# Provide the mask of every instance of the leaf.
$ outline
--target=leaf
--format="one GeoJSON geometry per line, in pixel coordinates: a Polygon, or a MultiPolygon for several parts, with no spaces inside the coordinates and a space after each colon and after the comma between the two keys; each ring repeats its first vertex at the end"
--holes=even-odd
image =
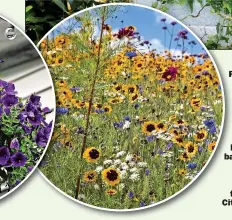
{"type": "Polygon", "coordinates": [[[26,13],[28,13],[33,7],[34,6],[30,5],[26,7],[26,13]]]}
{"type": "Polygon", "coordinates": [[[65,12],[68,13],[68,11],[67,11],[65,6],[63,2],[60,0],[52,0],[53,2],[65,12]]]}
{"type": "Polygon", "coordinates": [[[45,22],[45,19],[41,17],[35,17],[29,16],[26,18],[26,22],[35,23],[45,22]]]}
{"type": "Polygon", "coordinates": [[[191,12],[193,12],[193,8],[194,0],[187,0],[187,3],[190,8],[191,12]]]}

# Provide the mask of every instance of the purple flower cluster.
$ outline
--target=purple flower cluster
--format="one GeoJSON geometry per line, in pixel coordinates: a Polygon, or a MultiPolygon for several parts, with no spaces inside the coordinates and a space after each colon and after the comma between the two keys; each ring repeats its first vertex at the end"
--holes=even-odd
{"type": "Polygon", "coordinates": [[[187,34],[188,36],[188,31],[186,30],[182,30],[180,31],[179,31],[177,35],[178,35],[178,37],[184,40],[187,40],[188,38],[187,34]]]}
{"type": "Polygon", "coordinates": [[[12,106],[14,106],[19,103],[19,98],[16,96],[17,92],[15,91],[15,87],[13,83],[7,83],[6,81],[0,80],[0,117],[1,117],[3,113],[10,114],[10,110],[12,106]]]}
{"type": "Polygon", "coordinates": [[[7,167],[11,167],[12,166],[17,167],[24,166],[27,160],[27,158],[24,154],[20,152],[16,152],[12,154],[11,153],[8,147],[2,146],[4,147],[0,147],[0,165],[7,167]]]}
{"type": "Polygon", "coordinates": [[[43,108],[40,100],[40,96],[33,94],[26,100],[25,104],[21,102],[21,98],[17,97],[17,92],[13,83],[0,80],[0,134],[1,138],[0,149],[0,167],[5,167],[9,171],[10,179],[10,184],[14,186],[24,178],[33,168],[43,151],[41,149],[46,146],[49,139],[52,128],[52,123],[47,123],[45,115],[52,111],[47,107],[43,108]],[[16,169],[19,167],[24,167],[27,169],[16,169]],[[13,169],[14,173],[10,173],[13,169]],[[20,175],[22,179],[18,179],[20,175]]]}

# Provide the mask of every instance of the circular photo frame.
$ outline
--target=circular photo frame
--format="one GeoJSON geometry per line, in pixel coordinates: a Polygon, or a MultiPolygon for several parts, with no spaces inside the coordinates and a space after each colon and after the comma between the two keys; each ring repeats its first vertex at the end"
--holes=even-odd
{"type": "Polygon", "coordinates": [[[0,31],[3,33],[0,38],[0,71],[0,161],[0,200],[13,192],[26,181],[29,176],[34,172],[44,155],[51,137],[55,119],[55,108],[56,104],[55,97],[55,93],[51,76],[48,67],[39,50],[24,32],[20,30],[17,26],[7,19],[1,16],[0,19],[0,31]]]}
{"type": "Polygon", "coordinates": [[[38,44],[41,51],[51,71],[57,97],[56,122],[52,139],[47,154],[40,167],[41,173],[48,182],[60,192],[71,199],[87,206],[109,211],[127,211],[140,210],[160,204],[176,196],[192,184],[203,172],[213,156],[219,141],[222,131],[225,111],[223,85],[217,67],[212,57],[200,40],[191,30],[169,15],[149,7],[133,4],[121,4],[113,3],[90,8],[77,13],[67,18],[54,27],[38,44]]]}

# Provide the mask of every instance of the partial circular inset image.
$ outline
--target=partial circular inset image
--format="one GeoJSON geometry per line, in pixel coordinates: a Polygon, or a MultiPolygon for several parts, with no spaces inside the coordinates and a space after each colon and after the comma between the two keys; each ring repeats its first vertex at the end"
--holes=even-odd
{"type": "Polygon", "coordinates": [[[5,18],[0,17],[0,99],[0,200],[12,192],[26,180],[38,165],[44,154],[53,129],[53,123],[55,116],[54,110],[55,106],[55,98],[52,80],[49,70],[44,60],[36,46],[33,43],[21,30],[5,18]]]}
{"type": "Polygon", "coordinates": [[[48,33],[40,42],[39,47],[51,71],[54,80],[57,99],[56,120],[53,136],[44,160],[40,167],[44,177],[57,189],[70,198],[88,206],[101,209],[115,211],[135,210],[147,208],[164,202],[178,194],[193,182],[203,171],[213,155],[221,134],[224,117],[224,108],[223,89],[217,68],[211,56],[198,38],[186,27],[170,16],[157,10],[142,6],[131,4],[108,4],[87,9],[64,20],[48,33]]]}

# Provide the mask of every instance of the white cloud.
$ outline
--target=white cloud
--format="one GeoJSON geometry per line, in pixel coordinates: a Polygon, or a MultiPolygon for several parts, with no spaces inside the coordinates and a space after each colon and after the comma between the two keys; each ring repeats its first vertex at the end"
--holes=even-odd
{"type": "Polygon", "coordinates": [[[163,50],[166,48],[164,46],[159,39],[155,38],[153,38],[153,39],[149,41],[152,45],[151,47],[152,49],[156,49],[157,52],[158,50],[158,52],[163,50]]]}

